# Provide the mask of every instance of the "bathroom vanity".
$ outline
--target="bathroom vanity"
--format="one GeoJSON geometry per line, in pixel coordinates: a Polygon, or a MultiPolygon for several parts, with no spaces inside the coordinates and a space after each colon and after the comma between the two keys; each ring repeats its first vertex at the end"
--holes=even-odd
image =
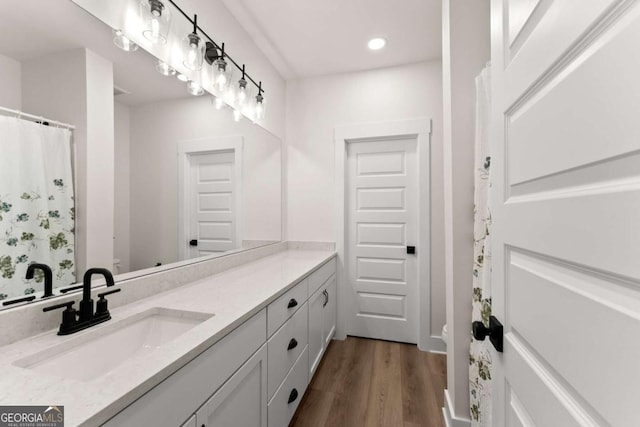
{"type": "MultiPolygon", "coordinates": [[[[3,347],[0,358],[3,374],[0,380],[0,404],[64,404],[66,425],[91,425],[122,426],[143,425],[166,426],[286,426],[295,412],[336,328],[336,259],[333,249],[288,249],[283,250],[226,270],[214,275],[112,310],[112,320],[69,336],[59,337],[53,330],[3,347]]],[[[123,294],[127,293],[129,286],[123,286],[123,294]]]]}

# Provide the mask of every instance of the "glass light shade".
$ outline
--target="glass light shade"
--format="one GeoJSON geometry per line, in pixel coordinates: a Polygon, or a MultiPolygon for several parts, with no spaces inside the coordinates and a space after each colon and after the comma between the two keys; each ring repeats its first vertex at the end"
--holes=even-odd
{"type": "Polygon", "coordinates": [[[225,104],[224,100],[222,96],[216,96],[214,102],[215,108],[219,110],[222,109],[225,104]]]}
{"type": "Polygon", "coordinates": [[[205,44],[199,36],[194,33],[190,33],[184,38],[182,43],[183,47],[183,54],[184,56],[183,63],[188,69],[197,71],[202,69],[205,49],[205,44]]]}
{"type": "Polygon", "coordinates": [[[176,76],[178,80],[182,81],[183,82],[188,82],[189,80],[188,76],[187,76],[183,74],[178,72],[176,76]]]}
{"type": "Polygon", "coordinates": [[[204,90],[200,84],[194,81],[188,81],[187,83],[187,87],[188,91],[190,94],[195,96],[199,96],[204,94],[204,90]]]}
{"type": "Polygon", "coordinates": [[[238,82],[233,95],[233,101],[235,108],[241,110],[250,103],[251,97],[251,87],[247,83],[245,79],[241,78],[238,82]]]}
{"type": "Polygon", "coordinates": [[[239,122],[240,121],[242,117],[242,113],[241,110],[237,109],[234,109],[233,112],[233,118],[235,122],[239,122]]]}
{"type": "Polygon", "coordinates": [[[254,107],[253,108],[255,121],[264,119],[265,115],[266,104],[264,98],[261,94],[260,94],[255,97],[254,107]]]}
{"type": "Polygon", "coordinates": [[[143,36],[147,39],[154,43],[165,44],[167,41],[171,19],[171,15],[170,11],[161,0],[141,0],[140,5],[140,13],[143,29],[143,36]]]}
{"type": "Polygon", "coordinates": [[[125,36],[121,30],[117,30],[113,29],[113,41],[116,46],[125,51],[130,52],[138,50],[138,45],[125,36]]]}
{"type": "Polygon", "coordinates": [[[232,74],[231,69],[228,65],[224,58],[219,58],[213,62],[213,81],[214,91],[219,94],[223,94],[229,86],[231,79],[232,74]]]}
{"type": "Polygon", "coordinates": [[[169,66],[168,64],[161,60],[158,60],[156,64],[156,70],[161,74],[165,76],[172,76],[176,74],[176,70],[169,66]]]}

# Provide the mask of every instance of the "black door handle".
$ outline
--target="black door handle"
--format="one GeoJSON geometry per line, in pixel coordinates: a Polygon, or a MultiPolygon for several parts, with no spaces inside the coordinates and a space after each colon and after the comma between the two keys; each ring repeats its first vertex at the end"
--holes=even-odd
{"type": "Polygon", "coordinates": [[[327,290],[326,289],[323,291],[324,297],[325,295],[325,300],[323,304],[323,308],[324,307],[328,304],[329,299],[329,295],[327,290]]]}
{"type": "Polygon", "coordinates": [[[289,309],[297,306],[298,304],[299,303],[295,299],[291,298],[287,306],[289,309]]]}
{"type": "Polygon", "coordinates": [[[288,399],[288,404],[292,403],[293,402],[297,399],[298,395],[298,391],[294,388],[292,390],[288,399]]]}
{"type": "Polygon", "coordinates": [[[193,239],[189,241],[189,245],[192,246],[198,246],[198,241],[195,239],[193,239]]]}
{"type": "Polygon", "coordinates": [[[490,316],[489,323],[489,328],[485,327],[482,321],[474,321],[472,325],[473,335],[476,340],[483,341],[489,335],[490,340],[496,351],[503,352],[503,326],[495,316],[490,316]]]}
{"type": "Polygon", "coordinates": [[[416,252],[416,247],[414,246],[407,246],[406,249],[406,253],[409,254],[415,254],[416,252]]]}
{"type": "Polygon", "coordinates": [[[289,351],[297,347],[298,343],[296,339],[294,338],[292,338],[289,343],[287,349],[289,351]]]}

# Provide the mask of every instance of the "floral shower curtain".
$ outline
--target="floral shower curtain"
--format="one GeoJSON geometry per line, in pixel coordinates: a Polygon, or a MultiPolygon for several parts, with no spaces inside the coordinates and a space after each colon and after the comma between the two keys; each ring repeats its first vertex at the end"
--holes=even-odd
{"type": "MultiPolygon", "coordinates": [[[[491,85],[490,66],[486,66],[476,79],[476,122],[475,145],[474,239],[473,293],[472,308],[472,321],[481,320],[488,328],[491,312],[491,215],[489,203],[491,155],[489,133],[491,101],[490,96],[491,85]]],[[[478,341],[472,338],[470,349],[470,413],[473,426],[491,427],[492,423],[491,393],[492,365],[490,340],[478,341]]]]}
{"type": "Polygon", "coordinates": [[[0,299],[17,297],[43,290],[43,273],[37,270],[33,280],[27,281],[25,277],[27,267],[31,262],[45,263],[53,269],[54,288],[75,283],[74,220],[75,214],[71,154],[71,130],[51,127],[13,117],[0,117],[0,299]]]}

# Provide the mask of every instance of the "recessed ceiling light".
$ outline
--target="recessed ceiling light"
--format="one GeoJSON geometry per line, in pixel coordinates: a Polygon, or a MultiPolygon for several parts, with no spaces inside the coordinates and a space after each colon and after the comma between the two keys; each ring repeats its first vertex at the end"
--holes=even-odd
{"type": "Polygon", "coordinates": [[[379,38],[372,38],[368,43],[368,45],[369,49],[374,50],[378,50],[383,48],[386,44],[386,39],[377,37],[379,38]]]}

